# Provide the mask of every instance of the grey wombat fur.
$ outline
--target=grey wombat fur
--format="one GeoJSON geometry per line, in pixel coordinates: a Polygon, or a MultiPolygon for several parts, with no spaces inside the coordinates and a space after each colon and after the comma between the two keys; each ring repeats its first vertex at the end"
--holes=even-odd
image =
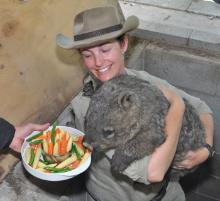
{"type": "MultiPolygon", "coordinates": [[[[111,160],[111,168],[117,172],[121,172],[129,166],[134,161],[142,158],[147,155],[149,155],[159,146],[165,141],[166,136],[164,132],[165,122],[164,120],[169,108],[169,103],[162,93],[157,87],[153,86],[146,81],[137,78],[133,76],[126,75],[122,75],[106,82],[98,89],[92,97],[86,117],[85,130],[86,136],[85,141],[92,145],[97,152],[102,152],[114,148],[115,152],[111,160]]],[[[191,150],[195,150],[201,147],[205,144],[204,129],[194,108],[184,99],[186,107],[181,132],[176,153],[174,157],[173,164],[182,160],[187,151],[191,150]]],[[[186,174],[185,172],[177,170],[177,174],[178,176],[186,174]]]]}

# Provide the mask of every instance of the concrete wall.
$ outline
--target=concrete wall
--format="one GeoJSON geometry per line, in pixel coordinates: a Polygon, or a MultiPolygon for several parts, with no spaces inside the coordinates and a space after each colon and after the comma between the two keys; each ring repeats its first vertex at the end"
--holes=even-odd
{"type": "Polygon", "coordinates": [[[220,194],[219,190],[220,182],[220,126],[218,122],[220,122],[220,89],[220,57],[210,55],[206,52],[198,51],[186,48],[187,47],[175,47],[168,44],[162,44],[140,40],[133,40],[133,46],[129,53],[131,57],[128,61],[128,67],[147,71],[153,75],[160,77],[167,80],[172,84],[184,90],[190,94],[199,97],[207,102],[208,105],[212,108],[215,121],[215,131],[214,144],[216,151],[215,157],[203,164],[196,172],[187,176],[181,180],[182,184],[187,196],[187,201],[213,201],[220,200],[220,194]]]}

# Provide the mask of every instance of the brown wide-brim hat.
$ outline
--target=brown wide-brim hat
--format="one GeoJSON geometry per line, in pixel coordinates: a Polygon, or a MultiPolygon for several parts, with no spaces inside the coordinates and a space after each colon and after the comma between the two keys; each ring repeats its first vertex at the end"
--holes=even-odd
{"type": "Polygon", "coordinates": [[[84,11],[76,15],[74,22],[74,34],[73,38],[67,37],[60,33],[56,37],[56,41],[59,46],[66,49],[91,47],[92,46],[100,44],[116,38],[130,31],[136,29],[139,24],[139,19],[135,16],[130,16],[125,20],[122,14],[116,7],[112,6],[107,6],[103,7],[97,7],[90,9],[84,11]]]}

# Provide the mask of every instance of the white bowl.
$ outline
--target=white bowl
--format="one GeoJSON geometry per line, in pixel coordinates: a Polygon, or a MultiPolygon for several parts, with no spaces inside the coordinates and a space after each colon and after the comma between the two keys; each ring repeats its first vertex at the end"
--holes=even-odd
{"type": "MultiPolygon", "coordinates": [[[[43,180],[52,181],[60,181],[69,179],[74,177],[82,173],[87,170],[91,163],[91,154],[89,157],[85,162],[75,169],[72,170],[64,173],[45,173],[40,171],[33,168],[29,165],[27,163],[25,160],[25,152],[28,147],[29,147],[29,143],[25,140],[22,146],[21,151],[22,161],[25,168],[29,173],[38,178],[43,180]]],[[[83,135],[85,134],[76,129],[70,127],[62,126],[57,126],[57,128],[59,128],[62,130],[66,131],[71,134],[74,135],[83,135]]],[[[34,135],[37,133],[39,133],[39,131],[36,131],[34,132],[26,138],[26,139],[33,135],[34,135]]],[[[49,127],[48,130],[51,130],[52,128],[53,127],[49,127]]]]}

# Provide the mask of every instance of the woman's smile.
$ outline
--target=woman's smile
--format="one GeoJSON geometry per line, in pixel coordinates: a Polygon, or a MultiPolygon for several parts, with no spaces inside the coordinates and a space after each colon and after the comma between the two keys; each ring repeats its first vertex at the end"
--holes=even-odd
{"type": "Polygon", "coordinates": [[[123,72],[125,67],[124,64],[124,60],[123,53],[126,51],[128,42],[126,36],[123,43],[123,44],[119,42],[116,40],[96,46],[89,48],[87,48],[80,50],[84,62],[87,69],[95,75],[95,77],[102,81],[106,81],[114,77],[119,75],[123,72]]]}
{"type": "Polygon", "coordinates": [[[100,73],[105,73],[109,70],[111,66],[109,64],[109,66],[101,68],[102,69],[98,69],[96,70],[100,73]]]}

